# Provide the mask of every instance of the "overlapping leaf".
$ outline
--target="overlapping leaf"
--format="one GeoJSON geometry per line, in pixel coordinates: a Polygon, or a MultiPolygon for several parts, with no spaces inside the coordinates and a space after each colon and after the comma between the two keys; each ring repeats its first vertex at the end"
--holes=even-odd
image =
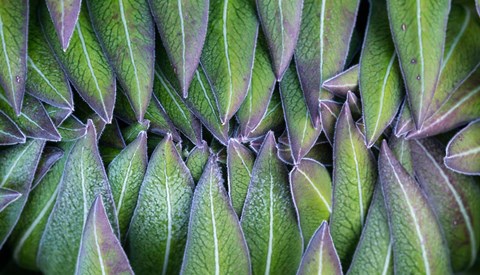
{"type": "Polygon", "coordinates": [[[446,152],[444,162],[447,167],[454,170],[454,171],[466,174],[480,174],[480,143],[478,138],[480,131],[480,121],[477,120],[471,123],[455,135],[449,143],[446,152]]]}
{"type": "Polygon", "coordinates": [[[322,87],[330,92],[335,95],[339,96],[346,97],[348,91],[357,92],[359,83],[359,68],[358,64],[357,64],[342,72],[328,79],[323,82],[322,87]]]}
{"type": "Polygon", "coordinates": [[[11,145],[19,143],[23,143],[26,141],[26,137],[13,121],[4,113],[0,110],[0,145],[11,145]]]}
{"type": "Polygon", "coordinates": [[[254,154],[249,149],[244,146],[236,139],[230,139],[227,148],[227,160],[228,182],[228,191],[231,201],[233,207],[238,216],[240,217],[242,212],[249,185],[252,175],[252,169],[254,164],[255,158],[254,154]]]}
{"type": "Polygon", "coordinates": [[[81,7],[81,0],[46,0],[46,3],[55,27],[55,29],[63,51],[67,51],[67,50],[78,20],[81,7]]]}

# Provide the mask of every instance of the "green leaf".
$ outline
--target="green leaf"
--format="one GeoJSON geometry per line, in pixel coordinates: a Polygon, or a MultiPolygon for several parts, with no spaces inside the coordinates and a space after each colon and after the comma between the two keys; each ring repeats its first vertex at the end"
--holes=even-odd
{"type": "Polygon", "coordinates": [[[252,176],[241,219],[241,223],[249,249],[252,263],[252,270],[254,274],[294,274],[300,262],[303,249],[303,242],[288,183],[288,173],[283,163],[278,159],[275,139],[273,133],[269,132],[265,138],[253,168],[252,176]]]}
{"type": "Polygon", "coordinates": [[[198,182],[203,172],[205,166],[208,160],[210,154],[210,150],[206,142],[204,141],[203,141],[201,146],[198,145],[193,148],[190,152],[186,160],[186,165],[190,172],[194,181],[194,182],[198,182]]]}
{"type": "Polygon", "coordinates": [[[188,220],[190,213],[191,201],[193,196],[194,182],[188,170],[177,151],[170,135],[169,135],[159,143],[152,155],[144,178],[137,203],[128,234],[128,244],[131,263],[136,273],[142,274],[151,273],[174,274],[179,272],[182,262],[182,258],[186,240],[188,220]]]}
{"type": "Polygon", "coordinates": [[[394,268],[392,249],[392,243],[388,221],[387,212],[381,186],[377,184],[373,197],[359,243],[355,251],[352,262],[348,270],[347,274],[351,275],[358,274],[393,274],[394,268]]]}
{"type": "Polygon", "coordinates": [[[423,128],[415,132],[410,132],[407,136],[407,138],[422,138],[446,132],[480,117],[480,95],[480,67],[466,80],[460,85],[433,115],[424,122],[423,128]]]}
{"type": "Polygon", "coordinates": [[[450,0],[434,0],[398,1],[388,0],[387,5],[391,31],[406,87],[409,102],[412,112],[413,119],[418,129],[421,129],[423,123],[426,118],[427,110],[432,100],[434,94],[442,63],[443,51],[445,44],[446,28],[448,16],[450,9],[450,0]]]}
{"type": "Polygon", "coordinates": [[[16,0],[5,0],[1,2],[0,15],[0,40],[1,44],[0,73],[0,83],[6,93],[6,97],[15,114],[19,116],[22,109],[22,103],[25,91],[25,87],[27,72],[27,38],[28,34],[29,0],[14,1],[16,0]]]}
{"type": "Polygon", "coordinates": [[[216,105],[216,99],[212,88],[203,69],[199,67],[192,80],[190,86],[188,98],[185,99],[185,102],[188,107],[218,141],[225,145],[228,143],[229,122],[228,121],[222,124],[220,115],[216,105]]]}
{"type": "Polygon", "coordinates": [[[174,87],[169,81],[163,72],[157,68],[155,72],[154,93],[157,97],[163,107],[175,126],[191,141],[197,145],[201,144],[201,137],[202,135],[200,122],[196,119],[177,92],[176,92],[174,87]]]}
{"type": "Polygon", "coordinates": [[[346,97],[348,91],[357,92],[359,84],[359,65],[357,64],[342,72],[328,79],[323,82],[322,87],[327,90],[334,95],[342,97],[346,97]]]}
{"type": "Polygon", "coordinates": [[[303,4],[303,0],[279,1],[256,0],[258,16],[264,33],[266,38],[272,59],[272,65],[276,78],[280,81],[284,73],[288,68],[296,46],[300,30],[303,4]]]}
{"type": "Polygon", "coordinates": [[[23,104],[21,113],[17,116],[14,110],[10,106],[3,94],[0,86],[0,110],[4,112],[18,127],[23,132],[25,136],[33,138],[55,141],[60,141],[60,136],[54,125],[41,102],[34,98],[26,94],[23,99],[23,104]]]}
{"type": "Polygon", "coordinates": [[[335,101],[329,100],[321,100],[320,103],[320,115],[322,127],[326,137],[329,142],[333,145],[334,139],[335,127],[337,120],[339,114],[342,107],[342,104],[335,101]]]}
{"type": "Polygon", "coordinates": [[[252,131],[259,125],[267,111],[276,83],[276,79],[272,69],[268,54],[268,49],[262,33],[260,31],[257,43],[251,81],[246,97],[236,114],[236,116],[240,126],[240,131],[239,135],[242,137],[248,137],[251,131],[252,131]]]}
{"type": "Polygon", "coordinates": [[[285,73],[283,81],[280,84],[280,90],[285,119],[294,162],[299,162],[309,151],[319,136],[322,128],[319,119],[315,119],[313,126],[312,123],[312,119],[303,95],[302,88],[298,80],[294,65],[292,65],[285,73]]]}
{"type": "Polygon", "coordinates": [[[255,159],[255,155],[248,148],[244,146],[236,139],[230,139],[228,143],[227,152],[228,189],[228,193],[230,197],[233,208],[240,218],[247,194],[249,185],[252,175],[252,170],[255,159]]]}
{"type": "Polygon", "coordinates": [[[63,150],[57,147],[51,147],[49,146],[44,148],[36,170],[34,175],[34,179],[32,184],[31,189],[34,189],[38,183],[42,181],[42,180],[56,162],[61,159],[64,153],[63,150]]]}
{"type": "Polygon", "coordinates": [[[1,150],[0,157],[0,188],[9,189],[18,193],[22,196],[7,206],[0,214],[0,249],[12,231],[18,220],[21,214],[28,197],[36,168],[46,141],[31,139],[24,144],[8,147],[1,150]]]}
{"type": "Polygon", "coordinates": [[[298,275],[317,274],[336,274],[338,275],[343,274],[341,264],[335,249],[327,222],[323,221],[320,227],[316,231],[308,245],[297,273],[298,275]]]}
{"type": "Polygon", "coordinates": [[[326,168],[320,163],[312,159],[305,158],[294,167],[289,176],[292,195],[296,207],[300,222],[305,247],[307,245],[317,229],[324,221],[328,220],[331,212],[332,190],[332,184],[330,176],[326,168]]]}
{"type": "Polygon", "coordinates": [[[386,2],[381,0],[371,0],[370,4],[369,19],[362,52],[360,59],[360,87],[363,110],[363,119],[365,124],[366,140],[367,146],[371,147],[391,123],[395,116],[402,102],[403,96],[403,82],[394,45],[391,39],[390,28],[388,21],[386,2]]]}
{"type": "Polygon", "coordinates": [[[414,176],[414,166],[411,153],[411,147],[408,141],[403,138],[392,137],[389,141],[389,146],[398,161],[407,172],[410,176],[414,176]]]}
{"type": "Polygon", "coordinates": [[[146,132],[141,131],[135,140],[128,145],[117,157],[115,157],[108,167],[108,177],[116,209],[116,213],[118,220],[120,231],[120,235],[124,240],[136,205],[139,192],[143,179],[147,165],[147,137],[146,132]]]}
{"type": "Polygon", "coordinates": [[[403,100],[405,101],[402,103],[394,130],[395,136],[399,137],[402,136],[407,135],[410,131],[415,131],[415,127],[408,104],[407,100],[403,100]]]}
{"type": "Polygon", "coordinates": [[[478,138],[480,131],[480,121],[478,120],[471,123],[455,135],[448,144],[444,161],[445,165],[449,168],[460,173],[477,175],[480,174],[480,143],[478,138]]]}
{"type": "Polygon", "coordinates": [[[273,93],[269,103],[266,111],[258,125],[245,137],[242,139],[252,139],[260,137],[265,135],[268,131],[273,130],[280,129],[284,127],[284,116],[281,99],[279,92],[278,91],[273,93]]]}
{"type": "Polygon", "coordinates": [[[220,167],[217,162],[217,155],[212,155],[209,159],[203,174],[196,188],[192,204],[188,233],[188,238],[182,267],[181,274],[250,274],[251,270],[248,250],[242,230],[237,216],[229,200],[224,186],[220,167]]]}
{"type": "Polygon", "coordinates": [[[110,219],[114,228],[118,231],[117,219],[115,215],[115,208],[107,177],[97,147],[97,135],[92,120],[88,120],[85,136],[77,140],[70,153],[66,162],[65,167],[54,208],[51,213],[41,240],[38,255],[37,264],[42,272],[52,274],[72,274],[75,270],[76,263],[81,241],[82,230],[87,218],[89,209],[97,195],[101,195],[104,199],[110,219]]]}
{"type": "Polygon", "coordinates": [[[10,239],[13,249],[13,257],[18,265],[27,269],[38,270],[37,263],[37,256],[41,238],[44,232],[47,221],[55,203],[58,193],[62,176],[64,171],[65,164],[72,148],[75,143],[73,142],[67,143],[63,142],[58,144],[64,151],[62,158],[56,162],[40,181],[34,186],[29,195],[29,197],[18,222],[14,230],[10,239]]]}
{"type": "Polygon", "coordinates": [[[0,213],[7,207],[14,202],[19,199],[22,195],[22,194],[16,191],[6,188],[0,188],[0,213]]]}
{"type": "Polygon", "coordinates": [[[102,148],[103,147],[108,147],[120,149],[124,149],[126,146],[117,118],[113,118],[112,123],[107,125],[106,126],[99,140],[99,148],[101,152],[102,148]]]}
{"type": "Polygon", "coordinates": [[[127,95],[136,115],[137,120],[142,121],[151,97],[154,77],[155,47],[155,31],[147,0],[141,0],[137,1],[129,0],[110,1],[96,0],[86,0],[93,27],[113,68],[116,73],[116,77],[127,95]]]}
{"type": "Polygon", "coordinates": [[[152,13],[154,18],[164,46],[166,49],[170,62],[173,66],[180,85],[183,97],[186,98],[188,94],[190,84],[197,69],[204,44],[207,31],[209,4],[210,0],[188,1],[171,1],[149,0],[152,13]],[[165,16],[165,11],[169,11],[168,16],[165,16]]]}
{"type": "Polygon", "coordinates": [[[0,145],[13,145],[19,143],[25,143],[26,139],[25,135],[22,132],[14,122],[2,111],[0,111],[0,145]]]}
{"type": "Polygon", "coordinates": [[[103,202],[102,197],[98,196],[94,201],[90,209],[83,231],[78,259],[75,274],[91,274],[99,271],[103,274],[134,274],[131,268],[127,257],[109,221],[103,202]]]}
{"type": "Polygon", "coordinates": [[[84,136],[86,133],[86,125],[83,124],[78,118],[73,115],[67,118],[64,122],[57,127],[59,132],[61,136],[62,141],[72,141],[84,136]]]}
{"type": "Polygon", "coordinates": [[[343,71],[349,49],[350,41],[355,24],[359,4],[360,0],[345,0],[339,1],[317,0],[304,0],[304,11],[295,59],[301,84],[305,94],[305,98],[313,120],[317,119],[319,115],[319,100],[333,99],[333,95],[322,88],[323,82],[343,71]]]}
{"type": "Polygon", "coordinates": [[[73,110],[73,97],[70,85],[68,79],[49,46],[47,41],[40,26],[40,22],[37,15],[37,9],[39,5],[34,4],[32,12],[32,21],[29,25],[28,44],[27,70],[28,76],[26,83],[27,92],[41,100],[56,107],[73,110]]]}
{"type": "Polygon", "coordinates": [[[115,77],[107,59],[104,54],[101,46],[92,27],[86,6],[84,5],[75,26],[75,32],[72,36],[70,43],[70,49],[64,52],[58,40],[55,36],[55,32],[54,25],[51,21],[47,13],[47,9],[43,7],[40,13],[40,23],[51,47],[76,90],[90,107],[106,122],[110,123],[112,118],[115,99],[116,89],[115,77]]]}
{"type": "Polygon", "coordinates": [[[125,127],[122,131],[122,135],[126,143],[126,144],[130,144],[132,142],[136,139],[140,132],[145,131],[145,132],[149,129],[150,123],[151,122],[147,120],[143,120],[143,121],[133,123],[127,127],[125,127]]]}
{"type": "Polygon", "coordinates": [[[480,189],[473,178],[458,174],[450,170],[443,164],[444,146],[434,140],[425,139],[411,141],[412,156],[414,164],[415,174],[422,188],[428,197],[443,229],[449,248],[452,267],[454,271],[462,271],[473,265],[477,256],[480,242],[480,222],[478,209],[480,208],[480,189]]]}
{"type": "Polygon", "coordinates": [[[202,65],[212,84],[216,99],[222,123],[227,123],[240,107],[247,94],[252,75],[253,62],[258,30],[258,23],[255,11],[254,1],[234,0],[225,1],[223,0],[211,0],[210,9],[208,17],[209,20],[206,39],[201,58],[202,65]]]}
{"type": "Polygon", "coordinates": [[[63,51],[67,51],[68,47],[78,20],[81,7],[81,0],[45,0],[52,19],[55,26],[55,29],[63,51]]]}
{"type": "Polygon", "coordinates": [[[427,113],[427,117],[433,114],[447,99],[452,92],[473,72],[480,63],[480,51],[477,50],[480,48],[480,38],[477,34],[480,32],[480,21],[472,8],[462,5],[453,4],[449,17],[447,29],[444,56],[437,87],[433,98],[427,113]]]}
{"type": "Polygon", "coordinates": [[[354,120],[357,121],[361,118],[362,114],[362,107],[360,101],[356,95],[351,91],[348,91],[347,93],[346,102],[348,103],[354,120]]]}
{"type": "Polygon", "coordinates": [[[393,252],[395,267],[395,272],[402,274],[410,274],[414,273],[423,274],[452,274],[447,244],[442,235],[441,230],[434,213],[426,197],[414,179],[407,172],[395,158],[385,141],[382,144],[379,160],[379,174],[386,205],[391,234],[393,241],[393,252]]]}
{"type": "Polygon", "coordinates": [[[337,120],[334,143],[333,184],[333,198],[343,198],[333,200],[330,224],[333,239],[339,256],[344,266],[348,266],[360,237],[362,229],[365,223],[368,207],[372,198],[377,176],[376,162],[372,152],[368,150],[364,142],[364,138],[360,130],[356,127],[351,115],[349,105],[345,103],[337,120]]]}
{"type": "Polygon", "coordinates": [[[51,119],[55,126],[59,125],[72,114],[72,110],[71,109],[59,108],[48,104],[44,104],[44,107],[48,115],[51,119]]]}

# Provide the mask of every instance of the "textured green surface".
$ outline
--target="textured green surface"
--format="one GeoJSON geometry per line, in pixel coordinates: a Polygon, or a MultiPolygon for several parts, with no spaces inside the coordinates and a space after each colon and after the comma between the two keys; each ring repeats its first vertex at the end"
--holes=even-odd
{"type": "Polygon", "coordinates": [[[151,97],[154,77],[155,45],[155,36],[154,27],[147,0],[121,0],[115,1],[93,0],[86,1],[93,26],[113,69],[114,69],[116,78],[124,89],[127,95],[139,121],[143,119],[151,97]]]}
{"type": "Polygon", "coordinates": [[[305,248],[314,234],[323,221],[328,221],[331,212],[332,190],[332,184],[330,176],[326,168],[320,163],[312,159],[305,158],[294,167],[290,174],[290,184],[292,194],[299,218],[305,248]]]}
{"type": "Polygon", "coordinates": [[[0,248],[2,247],[16,224],[20,216],[28,197],[36,168],[46,141],[30,139],[24,144],[17,146],[3,149],[0,153],[0,188],[5,188],[19,193],[23,195],[0,212],[0,248]]]}
{"type": "Polygon", "coordinates": [[[16,262],[21,266],[25,268],[37,270],[38,268],[36,262],[40,240],[44,231],[46,223],[55,203],[57,196],[66,161],[72,148],[75,143],[62,143],[59,145],[64,151],[62,158],[57,161],[52,167],[31,191],[27,202],[20,218],[14,230],[10,241],[14,246],[13,256],[16,262]]]}
{"type": "Polygon", "coordinates": [[[403,0],[399,1],[393,0],[387,0],[388,14],[392,36],[394,41],[405,83],[413,118],[418,129],[420,129],[426,117],[426,113],[434,94],[442,62],[443,52],[445,41],[447,20],[450,9],[450,1],[446,0],[419,0],[413,1],[403,0]]]}
{"type": "Polygon", "coordinates": [[[112,118],[115,98],[116,84],[114,74],[105,55],[93,29],[91,24],[86,5],[84,4],[69,45],[69,50],[64,52],[56,36],[54,26],[49,16],[46,8],[42,7],[40,13],[40,20],[42,28],[53,50],[74,87],[81,96],[96,113],[106,122],[110,122],[112,118]]]}
{"type": "Polygon", "coordinates": [[[480,128],[480,123],[478,120],[471,123],[461,131],[455,135],[449,143],[446,152],[446,156],[444,160],[446,166],[455,171],[467,174],[480,174],[480,142],[479,138],[480,128]]]}
{"type": "Polygon", "coordinates": [[[116,213],[119,225],[121,239],[124,240],[136,205],[139,192],[143,179],[147,165],[147,136],[146,132],[142,131],[138,134],[137,138],[126,147],[122,151],[108,166],[108,176],[112,193],[116,208],[116,213]]]}
{"type": "Polygon", "coordinates": [[[266,112],[261,119],[259,124],[251,131],[247,138],[256,138],[265,135],[268,131],[273,130],[280,128],[284,125],[284,114],[283,112],[281,98],[278,91],[275,91],[272,96],[268,105],[266,112]]]}
{"type": "Polygon", "coordinates": [[[378,183],[368,212],[368,213],[359,243],[357,247],[347,274],[380,274],[385,275],[390,274],[394,274],[394,267],[392,249],[392,242],[391,240],[386,207],[381,187],[378,183]]]}
{"type": "Polygon", "coordinates": [[[322,123],[323,130],[328,141],[333,145],[334,141],[335,126],[339,114],[342,107],[342,104],[335,101],[327,100],[322,100],[320,103],[321,125],[322,123]]]}
{"type": "Polygon", "coordinates": [[[87,123],[87,131],[85,136],[77,141],[69,154],[55,204],[46,226],[45,231],[42,237],[38,254],[37,264],[42,272],[52,274],[65,274],[74,272],[78,255],[83,227],[87,217],[90,206],[99,194],[103,197],[111,223],[118,233],[117,219],[115,215],[115,208],[104,167],[99,155],[97,145],[97,136],[93,123],[90,119],[87,123]]]}
{"type": "Polygon", "coordinates": [[[23,143],[27,140],[25,136],[15,123],[4,113],[0,110],[0,144],[3,145],[11,145],[19,143],[23,143]]]}
{"type": "Polygon", "coordinates": [[[445,153],[445,149],[443,145],[435,140],[431,139],[425,139],[421,141],[415,140],[410,142],[415,174],[421,186],[426,193],[432,203],[432,207],[438,218],[449,246],[452,267],[454,271],[462,271],[473,265],[478,253],[480,241],[480,189],[474,179],[454,172],[448,169],[443,163],[443,157],[445,153]]]}
{"type": "Polygon", "coordinates": [[[328,224],[324,221],[313,236],[306,250],[297,273],[298,275],[321,274],[327,274],[338,275],[343,274],[341,265],[333,243],[328,224]]]}
{"type": "Polygon", "coordinates": [[[325,0],[304,0],[304,5],[302,19],[301,29],[295,58],[299,74],[300,80],[305,91],[305,97],[313,119],[318,118],[319,112],[318,100],[333,99],[333,95],[327,91],[322,89],[323,82],[328,79],[343,71],[349,48],[350,41],[355,24],[358,7],[360,1],[356,0],[337,0],[333,1],[325,0]]]}
{"type": "Polygon", "coordinates": [[[134,274],[129,264],[128,259],[113,229],[110,224],[103,202],[102,197],[98,196],[94,201],[90,209],[83,231],[78,259],[75,274],[95,274],[100,271],[103,274],[134,274]]]}
{"type": "Polygon", "coordinates": [[[247,247],[243,233],[237,216],[231,204],[224,186],[220,167],[217,162],[217,156],[212,155],[207,164],[200,180],[196,188],[192,204],[191,215],[189,224],[188,237],[181,274],[248,274],[251,272],[250,261],[247,247]]]}
{"type": "Polygon", "coordinates": [[[332,212],[330,222],[332,237],[339,256],[344,266],[348,266],[355,249],[356,245],[359,240],[373,193],[377,175],[375,159],[371,151],[368,150],[364,142],[364,138],[352,119],[348,105],[345,103],[337,121],[334,143],[333,184],[333,195],[332,212]]]}
{"type": "Polygon", "coordinates": [[[13,190],[6,188],[0,188],[0,213],[7,207],[12,203],[22,196],[22,194],[13,190]]]}
{"type": "Polygon", "coordinates": [[[366,140],[368,147],[371,147],[394,118],[402,102],[403,96],[403,82],[393,42],[391,39],[390,29],[385,1],[381,0],[370,0],[370,16],[366,36],[360,61],[360,74],[359,79],[363,110],[363,119],[365,124],[366,140]]]}
{"type": "Polygon", "coordinates": [[[227,148],[227,160],[228,182],[228,193],[230,197],[233,208],[240,218],[242,211],[252,175],[252,169],[254,164],[255,158],[254,154],[250,150],[235,139],[230,139],[227,148]]]}
{"type": "Polygon", "coordinates": [[[241,219],[241,223],[250,252],[252,264],[252,270],[254,274],[295,274],[301,259],[303,248],[302,238],[292,199],[289,190],[287,170],[284,165],[277,157],[276,144],[273,133],[269,132],[266,136],[253,168],[251,181],[241,219]]]}
{"type": "Polygon", "coordinates": [[[55,26],[55,29],[63,51],[66,51],[68,47],[74,31],[79,15],[81,7],[81,0],[45,0],[51,17],[55,26]]]}
{"type": "Polygon", "coordinates": [[[201,176],[210,154],[210,150],[206,142],[204,140],[201,146],[195,146],[189,154],[186,160],[186,165],[192,175],[193,180],[197,183],[201,176]]]}
{"type": "Polygon", "coordinates": [[[182,263],[182,258],[186,240],[188,223],[190,213],[191,201],[193,196],[194,182],[188,170],[177,151],[171,137],[167,136],[163,141],[159,143],[152,155],[144,178],[128,235],[128,252],[133,269],[138,274],[148,274],[155,273],[170,274],[178,273],[182,263]]]}
{"type": "Polygon", "coordinates": [[[27,44],[29,16],[29,0],[23,0],[19,1],[11,0],[2,0],[0,4],[0,43],[1,47],[0,70],[0,84],[5,91],[9,103],[12,107],[15,113],[19,115],[22,108],[22,103],[25,90],[25,86],[27,75],[27,44]]]}
{"type": "Polygon", "coordinates": [[[146,120],[144,120],[140,122],[136,122],[123,129],[122,132],[123,139],[124,139],[126,144],[130,144],[132,142],[136,139],[140,132],[144,131],[145,132],[149,129],[150,123],[150,121],[146,120]]]}
{"type": "Polygon", "coordinates": [[[326,89],[336,96],[346,97],[348,91],[357,92],[359,83],[359,71],[360,67],[357,64],[342,72],[324,81],[322,87],[326,89]]]}
{"type": "Polygon", "coordinates": [[[386,204],[388,217],[393,243],[392,247],[394,259],[395,271],[401,274],[452,274],[447,244],[442,235],[441,230],[434,213],[428,201],[417,182],[406,171],[395,158],[385,142],[383,142],[379,159],[379,170],[380,180],[386,204]]]}

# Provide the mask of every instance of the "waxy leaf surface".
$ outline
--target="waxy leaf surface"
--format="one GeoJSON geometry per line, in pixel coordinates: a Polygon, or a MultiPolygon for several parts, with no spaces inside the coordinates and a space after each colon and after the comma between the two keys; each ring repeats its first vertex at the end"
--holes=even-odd
{"type": "Polygon", "coordinates": [[[480,174],[480,142],[479,138],[480,132],[480,121],[477,120],[473,122],[456,134],[448,144],[444,161],[446,166],[454,171],[466,174],[473,174],[477,175],[480,174]]]}

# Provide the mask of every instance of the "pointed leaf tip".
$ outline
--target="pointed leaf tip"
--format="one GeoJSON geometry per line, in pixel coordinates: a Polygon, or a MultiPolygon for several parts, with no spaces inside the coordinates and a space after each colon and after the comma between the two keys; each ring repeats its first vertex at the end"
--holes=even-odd
{"type": "Polygon", "coordinates": [[[16,191],[10,189],[4,188],[0,188],[0,212],[1,212],[8,206],[12,203],[14,202],[22,196],[22,194],[16,191]]]}

